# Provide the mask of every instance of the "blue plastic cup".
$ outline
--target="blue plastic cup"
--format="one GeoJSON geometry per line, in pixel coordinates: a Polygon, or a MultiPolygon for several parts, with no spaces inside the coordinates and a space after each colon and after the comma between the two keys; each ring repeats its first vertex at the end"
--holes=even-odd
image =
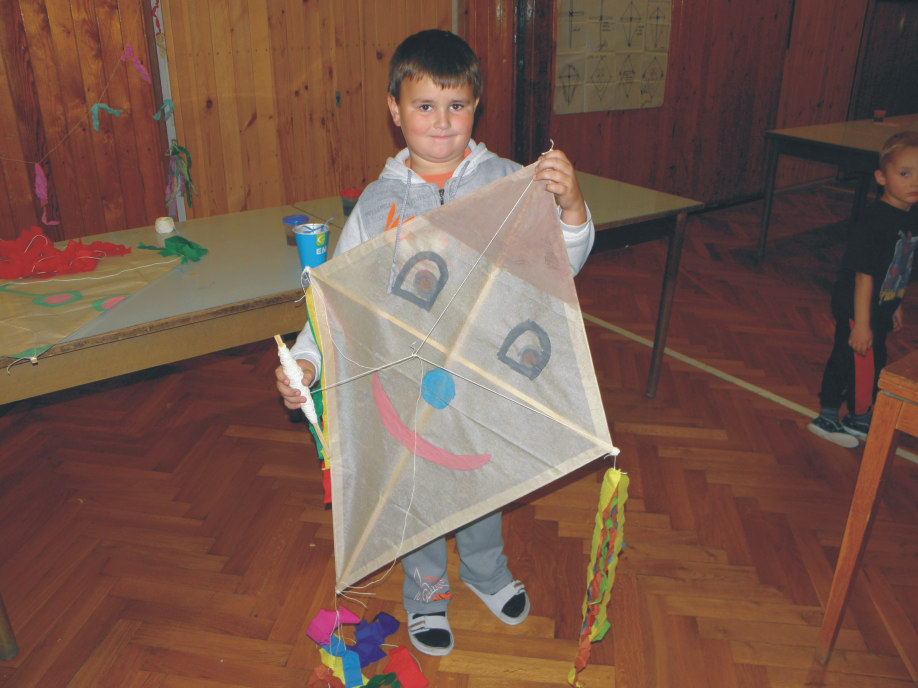
{"type": "Polygon", "coordinates": [[[327,253],[327,242],[328,234],[327,225],[311,223],[297,225],[293,230],[302,267],[316,267],[325,262],[327,253]]]}

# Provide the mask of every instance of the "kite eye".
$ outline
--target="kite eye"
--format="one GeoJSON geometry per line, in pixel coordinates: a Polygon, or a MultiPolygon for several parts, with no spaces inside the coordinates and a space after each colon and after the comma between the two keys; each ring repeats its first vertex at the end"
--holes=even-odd
{"type": "Polygon", "coordinates": [[[551,353],[551,342],[546,332],[535,322],[528,320],[515,326],[508,334],[498,352],[498,359],[513,369],[531,380],[536,378],[547,364],[551,353]]]}
{"type": "Polygon", "coordinates": [[[430,311],[439,294],[445,285],[448,278],[448,271],[445,260],[439,255],[431,251],[420,251],[409,259],[398,274],[393,287],[393,293],[425,309],[430,311]]]}

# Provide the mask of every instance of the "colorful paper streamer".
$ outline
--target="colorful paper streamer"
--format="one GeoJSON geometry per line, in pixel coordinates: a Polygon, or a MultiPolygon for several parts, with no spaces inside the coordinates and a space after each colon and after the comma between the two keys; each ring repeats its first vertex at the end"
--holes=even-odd
{"type": "Polygon", "coordinates": [[[120,117],[123,111],[114,109],[107,105],[102,103],[96,103],[91,107],[92,119],[92,124],[94,131],[99,131],[100,126],[99,119],[99,109],[103,110],[116,117],[120,117]]]}
{"type": "Polygon", "coordinates": [[[192,206],[191,194],[198,195],[192,180],[190,170],[192,166],[191,156],[187,149],[179,145],[175,139],[170,144],[170,170],[166,190],[166,206],[171,216],[175,216],[177,212],[177,200],[179,195],[183,195],[189,208],[192,206]]]}
{"type": "Polygon", "coordinates": [[[120,59],[123,63],[128,59],[132,60],[135,69],[143,80],[152,84],[151,78],[147,70],[140,61],[135,54],[131,44],[126,44],[125,50],[120,59]]]}
{"type": "Polygon", "coordinates": [[[579,641],[578,652],[568,678],[569,685],[583,688],[579,676],[588,663],[592,643],[600,641],[610,628],[607,616],[607,609],[611,594],[618,558],[623,546],[624,505],[627,498],[628,476],[613,467],[605,472],[601,488],[598,510],[595,519],[590,562],[587,578],[587,589],[582,608],[583,620],[579,641]]]}
{"type": "Polygon", "coordinates": [[[60,221],[47,219],[47,206],[49,198],[48,191],[48,185],[47,178],[40,164],[36,163],[34,166],[35,182],[35,191],[36,195],[40,201],[42,209],[42,213],[41,222],[47,226],[58,225],[60,221]]]}
{"type": "Polygon", "coordinates": [[[171,99],[167,98],[153,116],[153,119],[157,121],[164,117],[164,121],[168,120],[174,111],[174,105],[171,99]]]}

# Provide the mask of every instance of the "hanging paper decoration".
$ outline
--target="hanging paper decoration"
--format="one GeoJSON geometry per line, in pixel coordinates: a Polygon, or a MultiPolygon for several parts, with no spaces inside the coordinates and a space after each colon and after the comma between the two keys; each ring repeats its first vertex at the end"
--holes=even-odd
{"type": "Polygon", "coordinates": [[[101,109],[116,117],[120,117],[123,111],[114,109],[103,103],[96,103],[91,107],[93,131],[99,131],[100,124],[98,111],[101,109]]]}
{"type": "MultiPolygon", "coordinates": [[[[42,210],[41,222],[47,226],[58,225],[59,221],[47,220],[48,188],[47,179],[41,167],[42,163],[76,131],[78,127],[74,127],[36,163],[25,160],[14,160],[0,156],[0,160],[4,160],[34,165],[35,178],[35,193],[41,202],[42,210]]],[[[103,110],[115,117],[120,117],[123,111],[97,101],[81,118],[80,122],[91,116],[93,131],[100,131],[99,111],[103,110]]],[[[130,44],[126,44],[120,59],[122,63],[130,59],[136,71],[145,82],[153,84],[150,74],[138,58],[130,44]]],[[[187,190],[197,194],[186,172],[190,169],[190,156],[188,156],[183,170],[188,179],[182,184],[189,207],[191,203],[187,190]]],[[[157,122],[165,111],[166,120],[172,115],[174,108],[172,101],[167,99],[153,117],[157,122]]],[[[154,18],[158,26],[157,40],[162,39],[162,27],[159,23],[158,8],[159,0],[156,0],[153,10],[154,18]]],[[[103,98],[107,92],[115,73],[113,69],[108,80],[98,97],[103,98]]]]}
{"type": "Polygon", "coordinates": [[[178,144],[176,140],[172,140],[170,148],[170,170],[166,190],[166,206],[170,215],[175,216],[177,212],[177,199],[179,195],[183,195],[189,208],[192,206],[191,194],[198,195],[193,183],[190,172],[192,161],[189,151],[178,144]]]}
{"type": "Polygon", "coordinates": [[[148,83],[152,83],[151,77],[146,69],[135,54],[131,45],[127,44],[123,53],[120,59],[124,63],[127,59],[131,59],[136,71],[137,71],[141,78],[148,83]]]}
{"type": "Polygon", "coordinates": [[[160,4],[161,0],[152,0],[151,13],[154,25],[154,39],[158,48],[162,53],[166,53],[166,44],[160,15],[161,13],[160,4]]]}
{"type": "Polygon", "coordinates": [[[624,505],[627,498],[628,476],[613,468],[606,471],[603,479],[594,528],[591,559],[587,577],[587,589],[582,608],[583,622],[580,635],[578,653],[568,677],[569,684],[580,688],[584,685],[577,679],[588,663],[592,643],[600,641],[610,628],[607,616],[607,608],[611,594],[618,557],[623,546],[624,505]]]}
{"type": "Polygon", "coordinates": [[[42,213],[41,222],[47,226],[58,225],[60,221],[47,219],[48,189],[48,184],[46,176],[40,164],[36,163],[34,166],[35,180],[35,192],[40,201],[42,209],[42,213]]]}
{"type": "Polygon", "coordinates": [[[157,121],[164,117],[164,121],[169,119],[169,117],[173,115],[174,107],[172,100],[167,98],[153,116],[153,119],[157,121]]]}

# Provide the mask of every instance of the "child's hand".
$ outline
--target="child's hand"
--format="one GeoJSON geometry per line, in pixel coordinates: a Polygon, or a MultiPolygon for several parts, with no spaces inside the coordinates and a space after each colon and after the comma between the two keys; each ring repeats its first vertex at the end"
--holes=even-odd
{"type": "Polygon", "coordinates": [[[543,154],[539,160],[534,179],[549,181],[545,188],[554,194],[561,209],[561,219],[566,225],[577,226],[585,223],[587,219],[586,208],[573,166],[562,151],[556,149],[543,154]]]}
{"type": "Polygon", "coordinates": [[[848,340],[849,346],[859,355],[864,356],[871,349],[873,336],[869,325],[860,325],[855,323],[848,340]]]}
{"type": "MultiPolygon", "coordinates": [[[[299,392],[289,386],[290,382],[280,365],[275,370],[276,378],[276,386],[282,397],[285,406],[289,409],[294,410],[299,409],[306,400],[299,392]]],[[[303,371],[302,385],[308,389],[315,377],[315,368],[310,362],[303,360],[297,360],[297,363],[303,371]]]]}
{"type": "Polygon", "coordinates": [[[903,326],[903,317],[902,308],[901,304],[894,312],[892,318],[893,327],[893,331],[899,331],[903,326]]]}

